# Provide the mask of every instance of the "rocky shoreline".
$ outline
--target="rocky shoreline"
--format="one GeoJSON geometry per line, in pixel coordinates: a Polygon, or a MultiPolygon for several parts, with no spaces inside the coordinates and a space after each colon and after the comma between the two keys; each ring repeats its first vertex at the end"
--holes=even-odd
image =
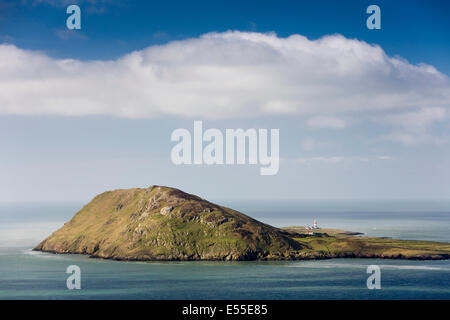
{"type": "Polygon", "coordinates": [[[450,254],[431,255],[403,256],[402,254],[392,255],[376,255],[352,253],[328,254],[320,254],[302,255],[290,256],[275,258],[268,258],[248,259],[241,257],[237,259],[215,259],[188,257],[187,258],[181,257],[161,257],[152,259],[140,258],[141,257],[128,258],[112,257],[98,256],[86,253],[78,252],[62,252],[51,250],[45,250],[34,248],[32,250],[46,253],[59,254],[73,254],[86,255],[90,258],[97,259],[112,260],[117,261],[142,262],[149,261],[147,262],[165,261],[169,262],[184,261],[217,261],[215,262],[238,261],[290,261],[313,260],[322,260],[343,258],[360,259],[377,259],[400,260],[416,260],[420,261],[433,260],[446,260],[450,259],[450,254]]]}

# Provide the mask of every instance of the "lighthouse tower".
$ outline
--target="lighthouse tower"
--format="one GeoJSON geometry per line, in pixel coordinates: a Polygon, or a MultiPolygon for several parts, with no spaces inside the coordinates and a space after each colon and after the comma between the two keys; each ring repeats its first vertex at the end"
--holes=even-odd
{"type": "Polygon", "coordinates": [[[313,227],[314,229],[318,229],[317,222],[318,221],[314,220],[313,227]]]}

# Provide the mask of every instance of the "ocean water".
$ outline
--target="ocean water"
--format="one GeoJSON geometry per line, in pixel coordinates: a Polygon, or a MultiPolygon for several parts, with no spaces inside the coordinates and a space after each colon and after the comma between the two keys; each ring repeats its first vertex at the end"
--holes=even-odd
{"type": "MultiPolygon", "coordinates": [[[[316,261],[275,262],[125,262],[95,259],[80,255],[63,255],[35,252],[30,249],[63,224],[80,208],[81,204],[46,204],[0,205],[0,299],[450,299],[450,261],[419,261],[368,259],[336,259],[316,261]],[[81,290],[67,290],[65,269],[70,265],[78,265],[81,270],[81,290]],[[381,290],[367,290],[366,282],[369,275],[366,271],[368,265],[378,265],[381,270],[381,290]]],[[[315,218],[320,226],[363,232],[367,235],[393,237],[401,239],[417,239],[450,242],[450,207],[448,203],[438,202],[356,202],[352,201],[308,202],[243,202],[236,201],[221,203],[242,211],[262,221],[276,226],[311,225],[315,218]]]]}

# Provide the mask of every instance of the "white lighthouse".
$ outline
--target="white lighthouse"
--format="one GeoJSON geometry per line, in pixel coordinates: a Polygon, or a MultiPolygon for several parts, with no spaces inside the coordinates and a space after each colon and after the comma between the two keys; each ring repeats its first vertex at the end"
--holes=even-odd
{"type": "Polygon", "coordinates": [[[318,221],[314,220],[313,225],[313,229],[318,229],[317,222],[318,221]]]}

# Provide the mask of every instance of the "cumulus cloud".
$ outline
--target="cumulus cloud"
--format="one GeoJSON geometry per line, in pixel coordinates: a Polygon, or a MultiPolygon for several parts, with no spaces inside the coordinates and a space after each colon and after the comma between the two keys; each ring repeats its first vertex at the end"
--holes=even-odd
{"type": "MultiPolygon", "coordinates": [[[[32,115],[37,114],[66,115],[110,115],[124,117],[153,117],[163,115],[172,115],[192,117],[221,118],[243,116],[292,114],[316,116],[370,111],[379,112],[386,110],[401,112],[417,108],[424,110],[447,109],[450,101],[450,82],[448,77],[439,72],[432,66],[423,64],[413,65],[399,58],[387,56],[380,47],[338,35],[327,36],[316,40],[310,40],[300,35],[281,38],[274,34],[232,31],[223,33],[210,33],[199,37],[151,47],[130,53],[116,60],[104,61],[81,61],[74,59],[55,59],[41,52],[23,50],[12,45],[0,44],[0,114],[32,115]]],[[[338,127],[344,125],[338,121],[317,117],[312,123],[338,127]]]]}

